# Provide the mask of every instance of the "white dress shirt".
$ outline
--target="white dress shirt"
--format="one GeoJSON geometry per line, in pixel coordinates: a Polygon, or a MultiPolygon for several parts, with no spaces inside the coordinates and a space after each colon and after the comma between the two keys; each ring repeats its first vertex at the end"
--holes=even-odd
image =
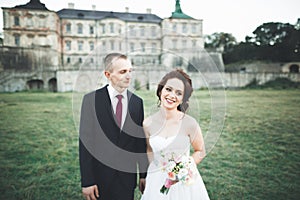
{"type": "Polygon", "coordinates": [[[118,98],[116,96],[120,94],[121,95],[123,96],[122,101],[122,119],[121,126],[122,128],[126,117],[128,106],[128,100],[127,93],[127,89],[120,93],[117,91],[109,84],[107,88],[108,92],[111,102],[114,113],[115,115],[116,113],[116,107],[118,102],[118,98]]]}

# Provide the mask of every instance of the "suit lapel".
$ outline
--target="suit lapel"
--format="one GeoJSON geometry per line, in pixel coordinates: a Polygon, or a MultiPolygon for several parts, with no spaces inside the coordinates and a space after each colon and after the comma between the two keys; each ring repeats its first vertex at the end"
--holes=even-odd
{"type": "Polygon", "coordinates": [[[96,105],[98,105],[99,109],[101,106],[101,110],[98,111],[105,111],[103,112],[107,113],[107,117],[108,117],[112,120],[114,120],[115,119],[113,113],[111,101],[109,97],[108,91],[107,90],[107,86],[105,86],[105,87],[99,90],[98,91],[96,94],[96,105]]]}
{"type": "Polygon", "coordinates": [[[127,92],[127,111],[124,123],[123,127],[124,125],[123,129],[124,129],[126,124],[128,124],[128,120],[130,119],[131,108],[132,109],[130,105],[133,105],[130,103],[131,99],[132,93],[128,91],[127,92]]]}
{"type": "Polygon", "coordinates": [[[117,124],[116,123],[115,114],[114,116],[111,103],[107,89],[107,86],[104,87],[96,91],[95,100],[95,105],[96,113],[100,126],[103,130],[105,134],[112,142],[117,143],[118,143],[118,139],[120,130],[117,124]]]}

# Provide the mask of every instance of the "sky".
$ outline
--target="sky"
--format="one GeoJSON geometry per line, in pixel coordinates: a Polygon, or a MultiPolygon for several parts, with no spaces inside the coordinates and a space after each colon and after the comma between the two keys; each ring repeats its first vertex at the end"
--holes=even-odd
{"type": "MultiPolygon", "coordinates": [[[[194,18],[203,20],[203,35],[209,35],[216,32],[230,33],[239,41],[244,41],[246,36],[252,36],[252,33],[256,28],[264,23],[273,22],[277,22],[295,24],[300,16],[299,7],[300,9],[300,0],[180,0],[182,12],[194,18]]],[[[49,10],[58,11],[64,8],[68,8],[68,3],[75,3],[75,9],[92,10],[92,5],[96,5],[96,10],[106,11],[125,12],[125,7],[129,7],[129,12],[140,13],[146,13],[146,9],[150,8],[152,13],[162,18],[170,17],[175,8],[175,4],[176,0],[40,0],[49,10]]],[[[26,4],[30,0],[0,0],[0,7],[12,7],[19,5],[26,4]]],[[[3,16],[1,8],[0,23],[0,30],[3,31],[3,16]]]]}

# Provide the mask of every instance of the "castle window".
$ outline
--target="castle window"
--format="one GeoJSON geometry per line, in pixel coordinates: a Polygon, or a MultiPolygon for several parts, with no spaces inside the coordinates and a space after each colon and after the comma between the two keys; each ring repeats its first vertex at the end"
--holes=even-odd
{"type": "Polygon", "coordinates": [[[140,43],[141,47],[141,51],[144,52],[145,52],[145,43],[140,43]]]}
{"type": "Polygon", "coordinates": [[[114,41],[110,41],[110,49],[113,50],[114,50],[114,41]]]}
{"type": "Polygon", "coordinates": [[[77,27],[77,32],[78,34],[82,34],[83,32],[83,25],[82,24],[78,24],[77,27]]]}
{"type": "Polygon", "coordinates": [[[83,51],[83,41],[78,41],[78,51],[83,51]]]}
{"type": "Polygon", "coordinates": [[[71,24],[69,23],[67,24],[66,25],[66,31],[67,33],[71,33],[71,24]]]}
{"type": "Polygon", "coordinates": [[[141,37],[145,36],[145,27],[143,26],[141,26],[140,31],[140,36],[143,36],[141,37]]]}
{"type": "Polygon", "coordinates": [[[134,26],[130,26],[129,28],[129,32],[130,36],[136,36],[136,33],[134,29],[134,26]]]}
{"type": "Polygon", "coordinates": [[[27,20],[27,25],[28,27],[32,27],[33,25],[33,21],[32,17],[29,17],[27,20]]]}
{"type": "Polygon", "coordinates": [[[174,23],[172,28],[173,32],[176,32],[177,30],[177,25],[175,24],[174,23]]]}
{"type": "Polygon", "coordinates": [[[67,57],[67,63],[70,63],[71,62],[71,58],[69,57],[67,57]]]}
{"type": "Polygon", "coordinates": [[[45,28],[44,27],[48,26],[46,23],[46,18],[45,20],[46,16],[41,14],[39,16],[40,20],[39,18],[39,27],[45,28]]]}
{"type": "Polygon", "coordinates": [[[102,33],[105,34],[106,33],[105,28],[105,24],[101,24],[102,33]]]}
{"type": "Polygon", "coordinates": [[[90,42],[89,44],[90,48],[90,51],[93,51],[94,49],[94,42],[90,42]]]}
{"type": "Polygon", "coordinates": [[[192,33],[195,34],[196,34],[197,30],[196,24],[192,24],[192,33]]]}
{"type": "Polygon", "coordinates": [[[187,33],[187,23],[183,23],[182,26],[182,31],[183,33],[187,33]]]}
{"type": "Polygon", "coordinates": [[[94,26],[90,25],[90,29],[89,30],[90,34],[94,34],[94,26]]]}
{"type": "Polygon", "coordinates": [[[14,38],[15,44],[16,46],[20,46],[20,35],[16,34],[15,36],[14,34],[14,38]]]}
{"type": "Polygon", "coordinates": [[[151,29],[151,36],[154,37],[156,36],[156,27],[152,26],[151,29]]]}
{"type": "Polygon", "coordinates": [[[102,49],[105,50],[106,48],[106,42],[104,41],[102,41],[102,49]]]}
{"type": "Polygon", "coordinates": [[[19,16],[14,16],[14,25],[16,26],[20,26],[20,20],[19,16]]]}
{"type": "Polygon", "coordinates": [[[152,43],[152,47],[151,51],[152,53],[156,53],[157,49],[157,47],[156,43],[152,43]]]}
{"type": "Polygon", "coordinates": [[[130,43],[130,51],[133,52],[134,52],[134,43],[130,43]]]}
{"type": "Polygon", "coordinates": [[[114,33],[114,24],[113,23],[109,23],[110,29],[110,33],[114,33]]]}
{"type": "Polygon", "coordinates": [[[82,59],[83,58],[79,57],[78,62],[81,63],[82,63],[82,59]]]}
{"type": "Polygon", "coordinates": [[[26,14],[24,19],[26,20],[26,26],[28,27],[32,27],[33,25],[33,15],[29,13],[26,14]]]}
{"type": "Polygon", "coordinates": [[[71,49],[71,41],[66,41],[66,51],[70,51],[71,49]]]}

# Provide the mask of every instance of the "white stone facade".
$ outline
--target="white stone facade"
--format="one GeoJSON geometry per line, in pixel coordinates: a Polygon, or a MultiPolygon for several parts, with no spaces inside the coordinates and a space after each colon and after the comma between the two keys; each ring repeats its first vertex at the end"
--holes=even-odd
{"type": "MultiPolygon", "coordinates": [[[[96,70],[101,68],[103,57],[110,52],[121,52],[129,55],[135,68],[140,72],[149,74],[153,66],[156,71],[164,71],[176,67],[186,67],[191,59],[197,55],[197,51],[204,48],[204,41],[202,27],[202,20],[192,18],[181,12],[179,0],[176,1],[176,9],[170,18],[162,19],[149,10],[145,13],[113,12],[90,10],[77,10],[72,7],[55,12],[47,9],[45,5],[38,0],[31,0],[26,4],[16,6],[12,8],[2,8],[4,19],[4,37],[3,46],[0,50],[4,55],[0,61],[0,73],[1,91],[8,91],[28,89],[33,85],[46,89],[54,88],[59,91],[68,91],[73,89],[75,74],[81,74],[82,70],[96,70]],[[17,80],[16,74],[24,74],[21,80],[17,80]],[[10,85],[16,83],[15,87],[10,85]],[[7,76],[10,72],[13,75],[7,76]],[[50,79],[51,83],[47,84],[50,79]]],[[[151,81],[148,76],[147,83],[151,81]]]]}

